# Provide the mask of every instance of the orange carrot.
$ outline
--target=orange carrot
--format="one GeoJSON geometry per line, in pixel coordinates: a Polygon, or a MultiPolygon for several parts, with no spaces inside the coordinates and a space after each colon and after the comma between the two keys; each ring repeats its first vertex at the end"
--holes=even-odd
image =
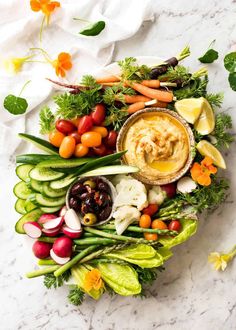
{"type": "Polygon", "coordinates": [[[121,84],[118,82],[108,82],[106,83],[99,83],[103,86],[112,86],[110,87],[115,86],[121,84]]]}
{"type": "MultiPolygon", "coordinates": [[[[144,102],[150,101],[151,99],[145,96],[141,95],[123,95],[125,103],[129,103],[144,102]]],[[[119,97],[116,99],[119,100],[119,97]]]]}
{"type": "Polygon", "coordinates": [[[139,92],[139,93],[152,99],[156,99],[159,101],[170,103],[173,99],[173,94],[174,93],[160,90],[157,90],[147,87],[135,82],[126,82],[130,87],[139,92]]]}
{"type": "Polygon", "coordinates": [[[156,103],[152,105],[153,107],[166,108],[168,104],[169,103],[158,101],[156,103]]]}
{"type": "Polygon", "coordinates": [[[144,80],[140,83],[143,85],[147,87],[154,88],[159,88],[160,86],[160,81],[158,80],[152,79],[154,80],[144,80]]]}
{"type": "Polygon", "coordinates": [[[131,114],[132,114],[140,110],[145,108],[145,102],[138,102],[131,104],[127,109],[128,113],[131,114]]]}
{"type": "Polygon", "coordinates": [[[105,76],[107,77],[96,78],[96,82],[100,84],[106,83],[119,82],[120,80],[118,77],[114,76],[105,76]]]}

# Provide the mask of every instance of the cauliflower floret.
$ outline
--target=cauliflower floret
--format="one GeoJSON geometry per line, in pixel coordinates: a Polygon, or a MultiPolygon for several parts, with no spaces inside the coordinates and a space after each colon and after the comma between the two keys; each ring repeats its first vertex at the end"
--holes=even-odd
{"type": "Polygon", "coordinates": [[[136,207],[135,207],[128,205],[127,205],[119,207],[113,214],[113,218],[115,219],[115,225],[117,234],[120,235],[124,232],[129,225],[134,222],[139,221],[141,214],[136,207]]]}
{"type": "Polygon", "coordinates": [[[115,175],[111,180],[111,181],[113,184],[115,186],[120,183],[121,180],[126,180],[133,179],[132,176],[124,174],[117,174],[119,175],[115,175]]]}
{"type": "Polygon", "coordinates": [[[137,180],[131,177],[126,177],[121,179],[119,183],[116,185],[117,195],[114,202],[116,208],[120,206],[129,205],[135,206],[139,209],[137,210],[141,210],[146,207],[147,207],[148,203],[147,196],[147,191],[145,185],[137,180]]]}
{"type": "Polygon", "coordinates": [[[148,195],[148,203],[151,204],[156,204],[161,205],[165,199],[166,197],[166,193],[162,190],[160,186],[154,186],[149,190],[148,195]]]}

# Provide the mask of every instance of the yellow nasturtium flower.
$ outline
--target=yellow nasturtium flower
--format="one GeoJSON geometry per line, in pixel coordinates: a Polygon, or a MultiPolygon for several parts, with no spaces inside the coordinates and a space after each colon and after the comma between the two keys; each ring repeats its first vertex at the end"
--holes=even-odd
{"type": "Polygon", "coordinates": [[[220,270],[224,271],[226,268],[229,262],[233,259],[236,254],[236,244],[230,251],[229,253],[223,253],[221,254],[217,252],[213,252],[209,254],[208,259],[209,262],[212,263],[215,270],[220,270]]]}
{"type": "Polygon", "coordinates": [[[17,74],[20,70],[21,72],[22,67],[26,61],[27,62],[31,57],[32,59],[32,54],[31,56],[19,57],[14,57],[7,59],[3,61],[4,68],[10,73],[13,74],[17,74]]]}

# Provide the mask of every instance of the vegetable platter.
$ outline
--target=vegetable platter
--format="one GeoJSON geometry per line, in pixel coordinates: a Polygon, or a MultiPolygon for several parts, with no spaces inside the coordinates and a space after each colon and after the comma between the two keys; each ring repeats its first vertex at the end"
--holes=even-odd
{"type": "Polygon", "coordinates": [[[80,83],[73,85],[50,80],[61,91],[53,98],[55,107],[44,106],[39,113],[40,135],[18,134],[27,143],[32,143],[39,152],[17,155],[16,160],[16,174],[20,180],[13,189],[16,199],[15,210],[21,215],[15,226],[16,233],[29,236],[32,243],[32,250],[37,268],[25,274],[28,278],[43,277],[43,283],[48,289],[69,285],[68,299],[72,304],[79,305],[88,297],[98,300],[104,293],[144,297],[146,289],[164,269],[165,262],[173,256],[173,247],[184,242],[197,232],[199,214],[217,207],[225,200],[229,183],[219,172],[227,169],[222,153],[233,140],[228,130],[232,125],[230,116],[220,111],[223,95],[219,93],[213,94],[207,91],[208,78],[206,66],[193,72],[181,63],[191,54],[188,46],[179,55],[166,61],[156,57],[128,58],[110,65],[93,75],[84,76],[80,83]],[[166,183],[157,185],[158,179],[166,183]]]}

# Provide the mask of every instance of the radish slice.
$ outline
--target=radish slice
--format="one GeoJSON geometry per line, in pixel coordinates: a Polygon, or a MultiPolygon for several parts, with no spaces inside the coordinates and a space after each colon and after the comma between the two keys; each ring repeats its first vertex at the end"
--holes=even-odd
{"type": "Polygon", "coordinates": [[[59,216],[63,217],[67,211],[67,209],[66,205],[62,207],[59,213],[59,216]]]}
{"type": "Polygon", "coordinates": [[[51,237],[57,236],[61,231],[61,227],[53,229],[44,229],[43,227],[42,231],[46,236],[51,237]]]}
{"type": "Polygon", "coordinates": [[[39,238],[42,234],[42,230],[40,225],[36,222],[28,222],[23,225],[23,227],[25,232],[29,237],[34,238],[39,238]]]}
{"type": "Polygon", "coordinates": [[[182,193],[184,194],[185,193],[189,193],[196,189],[197,188],[197,184],[189,177],[185,176],[187,177],[183,177],[178,181],[177,186],[177,190],[182,193]]]}
{"type": "Polygon", "coordinates": [[[39,224],[43,224],[53,219],[57,218],[57,216],[53,214],[46,214],[48,213],[44,214],[41,216],[40,217],[38,221],[39,224]]]}
{"type": "Polygon", "coordinates": [[[58,217],[56,218],[51,220],[46,222],[46,223],[43,224],[44,229],[56,229],[61,227],[64,221],[64,218],[62,217],[58,217]]]}
{"type": "Polygon", "coordinates": [[[82,229],[78,230],[74,230],[65,225],[62,228],[62,232],[67,236],[70,238],[74,239],[77,238],[81,237],[83,232],[82,229]]]}
{"type": "Polygon", "coordinates": [[[62,265],[66,263],[70,260],[70,257],[62,258],[56,255],[54,251],[53,250],[52,248],[50,251],[50,255],[53,260],[58,264],[62,265]]]}
{"type": "Polygon", "coordinates": [[[64,218],[66,225],[70,228],[74,230],[80,230],[82,229],[80,220],[78,216],[74,210],[73,209],[69,209],[65,214],[64,218]]]}

